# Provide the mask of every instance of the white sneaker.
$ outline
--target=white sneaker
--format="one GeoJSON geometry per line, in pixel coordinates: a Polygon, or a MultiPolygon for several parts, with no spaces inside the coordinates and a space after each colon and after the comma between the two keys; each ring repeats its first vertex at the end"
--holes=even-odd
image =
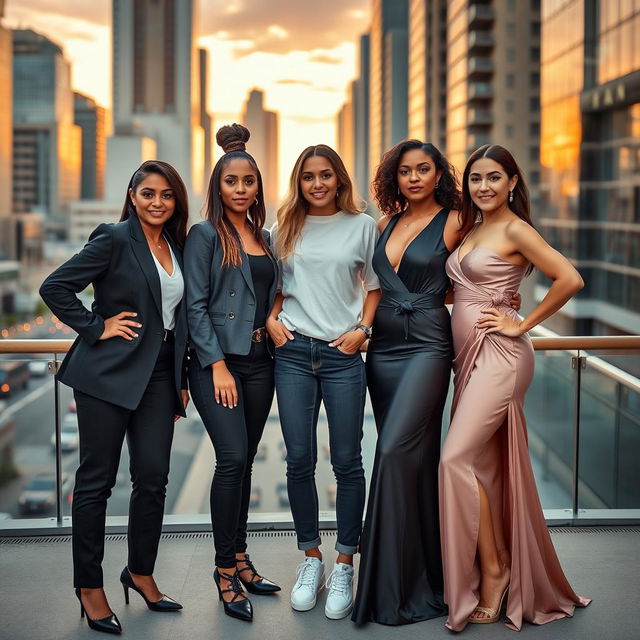
{"type": "Polygon", "coordinates": [[[312,557],[305,557],[305,561],[298,565],[297,570],[297,579],[291,593],[291,605],[294,610],[301,611],[307,611],[315,607],[316,604],[318,591],[322,588],[322,582],[324,578],[324,565],[318,558],[312,557]]]}
{"type": "Polygon", "coordinates": [[[325,615],[331,619],[341,619],[349,615],[353,607],[353,590],[352,586],[354,571],[353,566],[345,563],[336,563],[325,585],[329,590],[326,601],[325,610],[325,615]]]}

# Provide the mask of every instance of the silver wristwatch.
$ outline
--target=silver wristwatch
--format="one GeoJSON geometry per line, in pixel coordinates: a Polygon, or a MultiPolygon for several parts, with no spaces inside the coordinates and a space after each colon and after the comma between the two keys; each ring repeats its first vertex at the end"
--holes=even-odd
{"type": "Polygon", "coordinates": [[[367,338],[371,338],[372,332],[371,327],[369,327],[363,324],[360,324],[355,327],[355,329],[359,329],[363,331],[365,334],[367,338]]]}

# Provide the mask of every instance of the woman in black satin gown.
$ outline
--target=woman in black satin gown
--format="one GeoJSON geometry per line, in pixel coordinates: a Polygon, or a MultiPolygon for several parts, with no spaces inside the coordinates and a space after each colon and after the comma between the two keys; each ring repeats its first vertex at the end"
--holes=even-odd
{"type": "Polygon", "coordinates": [[[383,215],[379,223],[382,231],[372,261],[381,284],[382,297],[376,313],[366,363],[367,378],[378,434],[378,440],[362,541],[358,588],[352,620],[360,625],[370,621],[391,625],[412,623],[445,614],[438,514],[438,469],[442,416],[450,378],[452,343],[449,313],[444,305],[449,283],[444,264],[459,241],[457,211],[459,196],[453,168],[433,145],[411,140],[398,144],[383,157],[373,184],[374,195],[383,215]]]}

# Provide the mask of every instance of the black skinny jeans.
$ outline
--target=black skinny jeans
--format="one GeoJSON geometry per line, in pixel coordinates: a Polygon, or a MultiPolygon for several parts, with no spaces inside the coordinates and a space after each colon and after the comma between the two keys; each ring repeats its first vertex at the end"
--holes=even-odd
{"type": "Polygon", "coordinates": [[[268,353],[265,342],[253,343],[247,356],[226,355],[225,359],[227,367],[235,378],[238,395],[238,405],[234,408],[225,407],[215,401],[211,367],[202,368],[193,352],[189,369],[190,388],[193,400],[212,442],[215,451],[216,463],[210,494],[210,503],[215,552],[215,566],[230,569],[236,566],[235,554],[247,551],[246,530],[251,487],[251,476],[253,462],[273,400],[274,390],[273,360],[268,353]]]}
{"type": "Polygon", "coordinates": [[[129,507],[128,536],[128,566],[131,572],[142,575],[152,575],[154,567],[161,533],[176,408],[174,382],[174,345],[163,341],[152,375],[138,407],[132,411],[75,390],[80,440],[80,464],[76,474],[72,508],[72,540],[74,575],[74,586],[80,588],[98,588],[103,586],[102,563],[104,552],[105,518],[108,498],[115,483],[123,441],[126,434],[129,451],[132,491],[129,507]]]}

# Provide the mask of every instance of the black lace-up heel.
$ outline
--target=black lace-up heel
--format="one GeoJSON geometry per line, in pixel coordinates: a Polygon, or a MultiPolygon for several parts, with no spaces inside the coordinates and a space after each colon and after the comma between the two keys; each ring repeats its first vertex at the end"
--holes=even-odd
{"type": "Polygon", "coordinates": [[[253,612],[250,600],[246,597],[242,598],[244,592],[237,571],[232,574],[220,573],[216,567],[213,574],[213,577],[217,587],[220,601],[222,601],[225,614],[235,618],[246,621],[252,621],[253,617],[253,612]],[[222,589],[220,583],[221,578],[228,580],[230,584],[230,588],[222,589]],[[223,593],[234,593],[233,597],[228,603],[223,597],[223,593]]]}

